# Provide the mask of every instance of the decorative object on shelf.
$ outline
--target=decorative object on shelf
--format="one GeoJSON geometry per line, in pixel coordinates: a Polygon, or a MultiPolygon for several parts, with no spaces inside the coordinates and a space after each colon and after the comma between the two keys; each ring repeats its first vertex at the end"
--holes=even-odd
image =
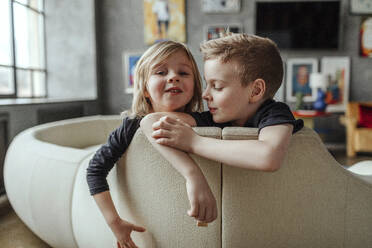
{"type": "Polygon", "coordinates": [[[122,57],[123,59],[123,75],[125,88],[125,93],[133,93],[133,89],[134,81],[133,83],[134,70],[137,62],[140,58],[142,56],[143,52],[124,52],[122,57]]]}
{"type": "Polygon", "coordinates": [[[232,24],[216,24],[204,26],[205,40],[206,41],[213,39],[215,39],[221,37],[221,34],[224,34],[228,32],[235,33],[242,33],[242,24],[236,23],[232,24]]]}
{"type": "Polygon", "coordinates": [[[372,1],[370,0],[350,0],[350,13],[353,14],[357,15],[366,14],[372,14],[372,1]]]}
{"type": "Polygon", "coordinates": [[[240,11],[241,5],[241,0],[201,0],[202,7],[202,11],[205,13],[237,13],[240,11]]]}
{"type": "Polygon", "coordinates": [[[327,110],[329,112],[344,112],[349,98],[349,90],[350,68],[350,57],[323,57],[321,60],[321,72],[327,76],[329,80],[329,84],[328,89],[326,96],[327,110]]]}
{"type": "Polygon", "coordinates": [[[169,39],[181,42],[186,42],[185,15],[185,4],[184,0],[144,0],[144,35],[145,43],[149,45],[160,41],[169,39]]]}
{"type": "Polygon", "coordinates": [[[371,57],[372,59],[372,17],[362,17],[361,21],[360,30],[360,55],[363,57],[371,57]]]}
{"type": "Polygon", "coordinates": [[[304,96],[302,92],[297,92],[296,95],[296,101],[295,110],[300,110],[304,108],[304,104],[303,99],[304,96]]]}
{"type": "Polygon", "coordinates": [[[294,102],[297,100],[296,95],[299,92],[303,93],[303,101],[306,102],[314,101],[316,94],[316,90],[311,88],[309,82],[309,77],[311,73],[318,71],[318,62],[316,58],[298,58],[294,59],[287,59],[286,81],[286,91],[287,91],[286,95],[287,101],[294,102]]]}
{"type": "Polygon", "coordinates": [[[325,101],[326,94],[328,85],[328,80],[326,75],[321,73],[311,73],[310,76],[310,86],[311,88],[316,90],[317,94],[316,99],[313,104],[313,108],[318,111],[324,111],[327,105],[325,101]]]}

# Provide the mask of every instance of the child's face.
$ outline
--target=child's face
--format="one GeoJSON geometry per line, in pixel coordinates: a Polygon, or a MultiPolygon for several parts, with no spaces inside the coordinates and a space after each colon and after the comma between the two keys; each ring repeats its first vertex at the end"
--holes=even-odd
{"type": "Polygon", "coordinates": [[[180,51],[171,55],[160,64],[152,69],[147,83],[147,91],[144,95],[150,99],[154,112],[173,112],[177,111],[179,112],[184,111],[186,105],[189,103],[193,96],[194,92],[194,75],[191,62],[184,51],[180,51]]]}
{"type": "Polygon", "coordinates": [[[213,116],[213,120],[217,123],[229,122],[233,122],[234,125],[243,126],[252,114],[252,111],[250,107],[250,103],[251,89],[250,84],[245,87],[242,86],[240,80],[237,76],[237,72],[236,68],[239,66],[236,62],[232,61],[223,64],[219,59],[211,59],[204,62],[204,76],[207,86],[203,93],[203,99],[207,101],[209,110],[213,116]]]}

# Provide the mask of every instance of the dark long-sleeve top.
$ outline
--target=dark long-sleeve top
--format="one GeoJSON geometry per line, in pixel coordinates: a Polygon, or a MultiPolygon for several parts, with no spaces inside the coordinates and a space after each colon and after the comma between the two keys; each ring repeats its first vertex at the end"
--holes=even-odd
{"type": "Polygon", "coordinates": [[[87,170],[87,174],[86,176],[91,196],[92,195],[103,192],[109,190],[109,187],[106,179],[109,172],[120,158],[125,152],[133,138],[133,137],[140,125],[141,118],[135,118],[125,117],[121,125],[109,135],[108,139],[106,144],[102,145],[96,152],[93,157],[90,161],[87,170]]]}

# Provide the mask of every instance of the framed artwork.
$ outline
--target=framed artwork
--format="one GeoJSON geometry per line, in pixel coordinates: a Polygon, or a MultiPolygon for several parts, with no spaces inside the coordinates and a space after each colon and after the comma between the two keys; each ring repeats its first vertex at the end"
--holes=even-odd
{"type": "Polygon", "coordinates": [[[357,15],[366,14],[372,14],[372,1],[370,0],[350,0],[350,13],[353,14],[357,15]]]}
{"type": "Polygon", "coordinates": [[[296,101],[296,96],[299,92],[303,94],[303,101],[306,102],[314,101],[316,98],[316,89],[311,88],[309,83],[310,79],[310,74],[314,72],[318,72],[318,62],[316,58],[298,58],[294,59],[287,59],[286,82],[286,89],[287,89],[286,93],[287,101],[294,102],[296,101]]]}
{"type": "Polygon", "coordinates": [[[241,0],[201,0],[202,6],[202,12],[207,13],[237,13],[240,11],[241,5],[241,0]]]}
{"type": "Polygon", "coordinates": [[[349,97],[349,92],[350,70],[350,57],[323,57],[321,60],[321,73],[327,75],[328,79],[328,88],[325,101],[328,105],[326,110],[330,112],[341,112],[345,111],[346,107],[349,97]]]}
{"type": "Polygon", "coordinates": [[[185,0],[144,0],[144,39],[146,44],[150,45],[163,40],[173,40],[181,42],[186,42],[185,17],[185,0]]]}
{"type": "Polygon", "coordinates": [[[136,65],[141,56],[142,56],[143,52],[126,52],[124,53],[123,54],[123,63],[124,67],[123,71],[124,77],[123,75],[124,81],[124,85],[125,93],[131,94],[133,91],[134,82],[133,80],[135,68],[136,65]]]}
{"type": "Polygon", "coordinates": [[[372,59],[372,17],[364,17],[361,19],[360,32],[360,56],[365,57],[371,57],[372,59]]]}
{"type": "Polygon", "coordinates": [[[228,31],[232,33],[242,33],[242,24],[212,24],[214,25],[210,25],[204,26],[205,39],[206,41],[214,39],[221,37],[220,33],[221,34],[225,33],[228,31]]]}

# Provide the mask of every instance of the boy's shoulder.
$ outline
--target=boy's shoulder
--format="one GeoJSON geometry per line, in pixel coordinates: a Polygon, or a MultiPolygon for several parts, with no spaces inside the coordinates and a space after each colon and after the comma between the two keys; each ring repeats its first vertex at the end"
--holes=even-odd
{"type": "Polygon", "coordinates": [[[294,125],[293,132],[294,133],[298,131],[303,127],[303,120],[300,119],[296,120],[292,113],[289,106],[285,103],[273,100],[274,99],[268,99],[260,106],[256,112],[253,117],[248,120],[245,126],[257,127],[260,130],[265,127],[274,125],[285,124],[290,124],[294,125]]]}

